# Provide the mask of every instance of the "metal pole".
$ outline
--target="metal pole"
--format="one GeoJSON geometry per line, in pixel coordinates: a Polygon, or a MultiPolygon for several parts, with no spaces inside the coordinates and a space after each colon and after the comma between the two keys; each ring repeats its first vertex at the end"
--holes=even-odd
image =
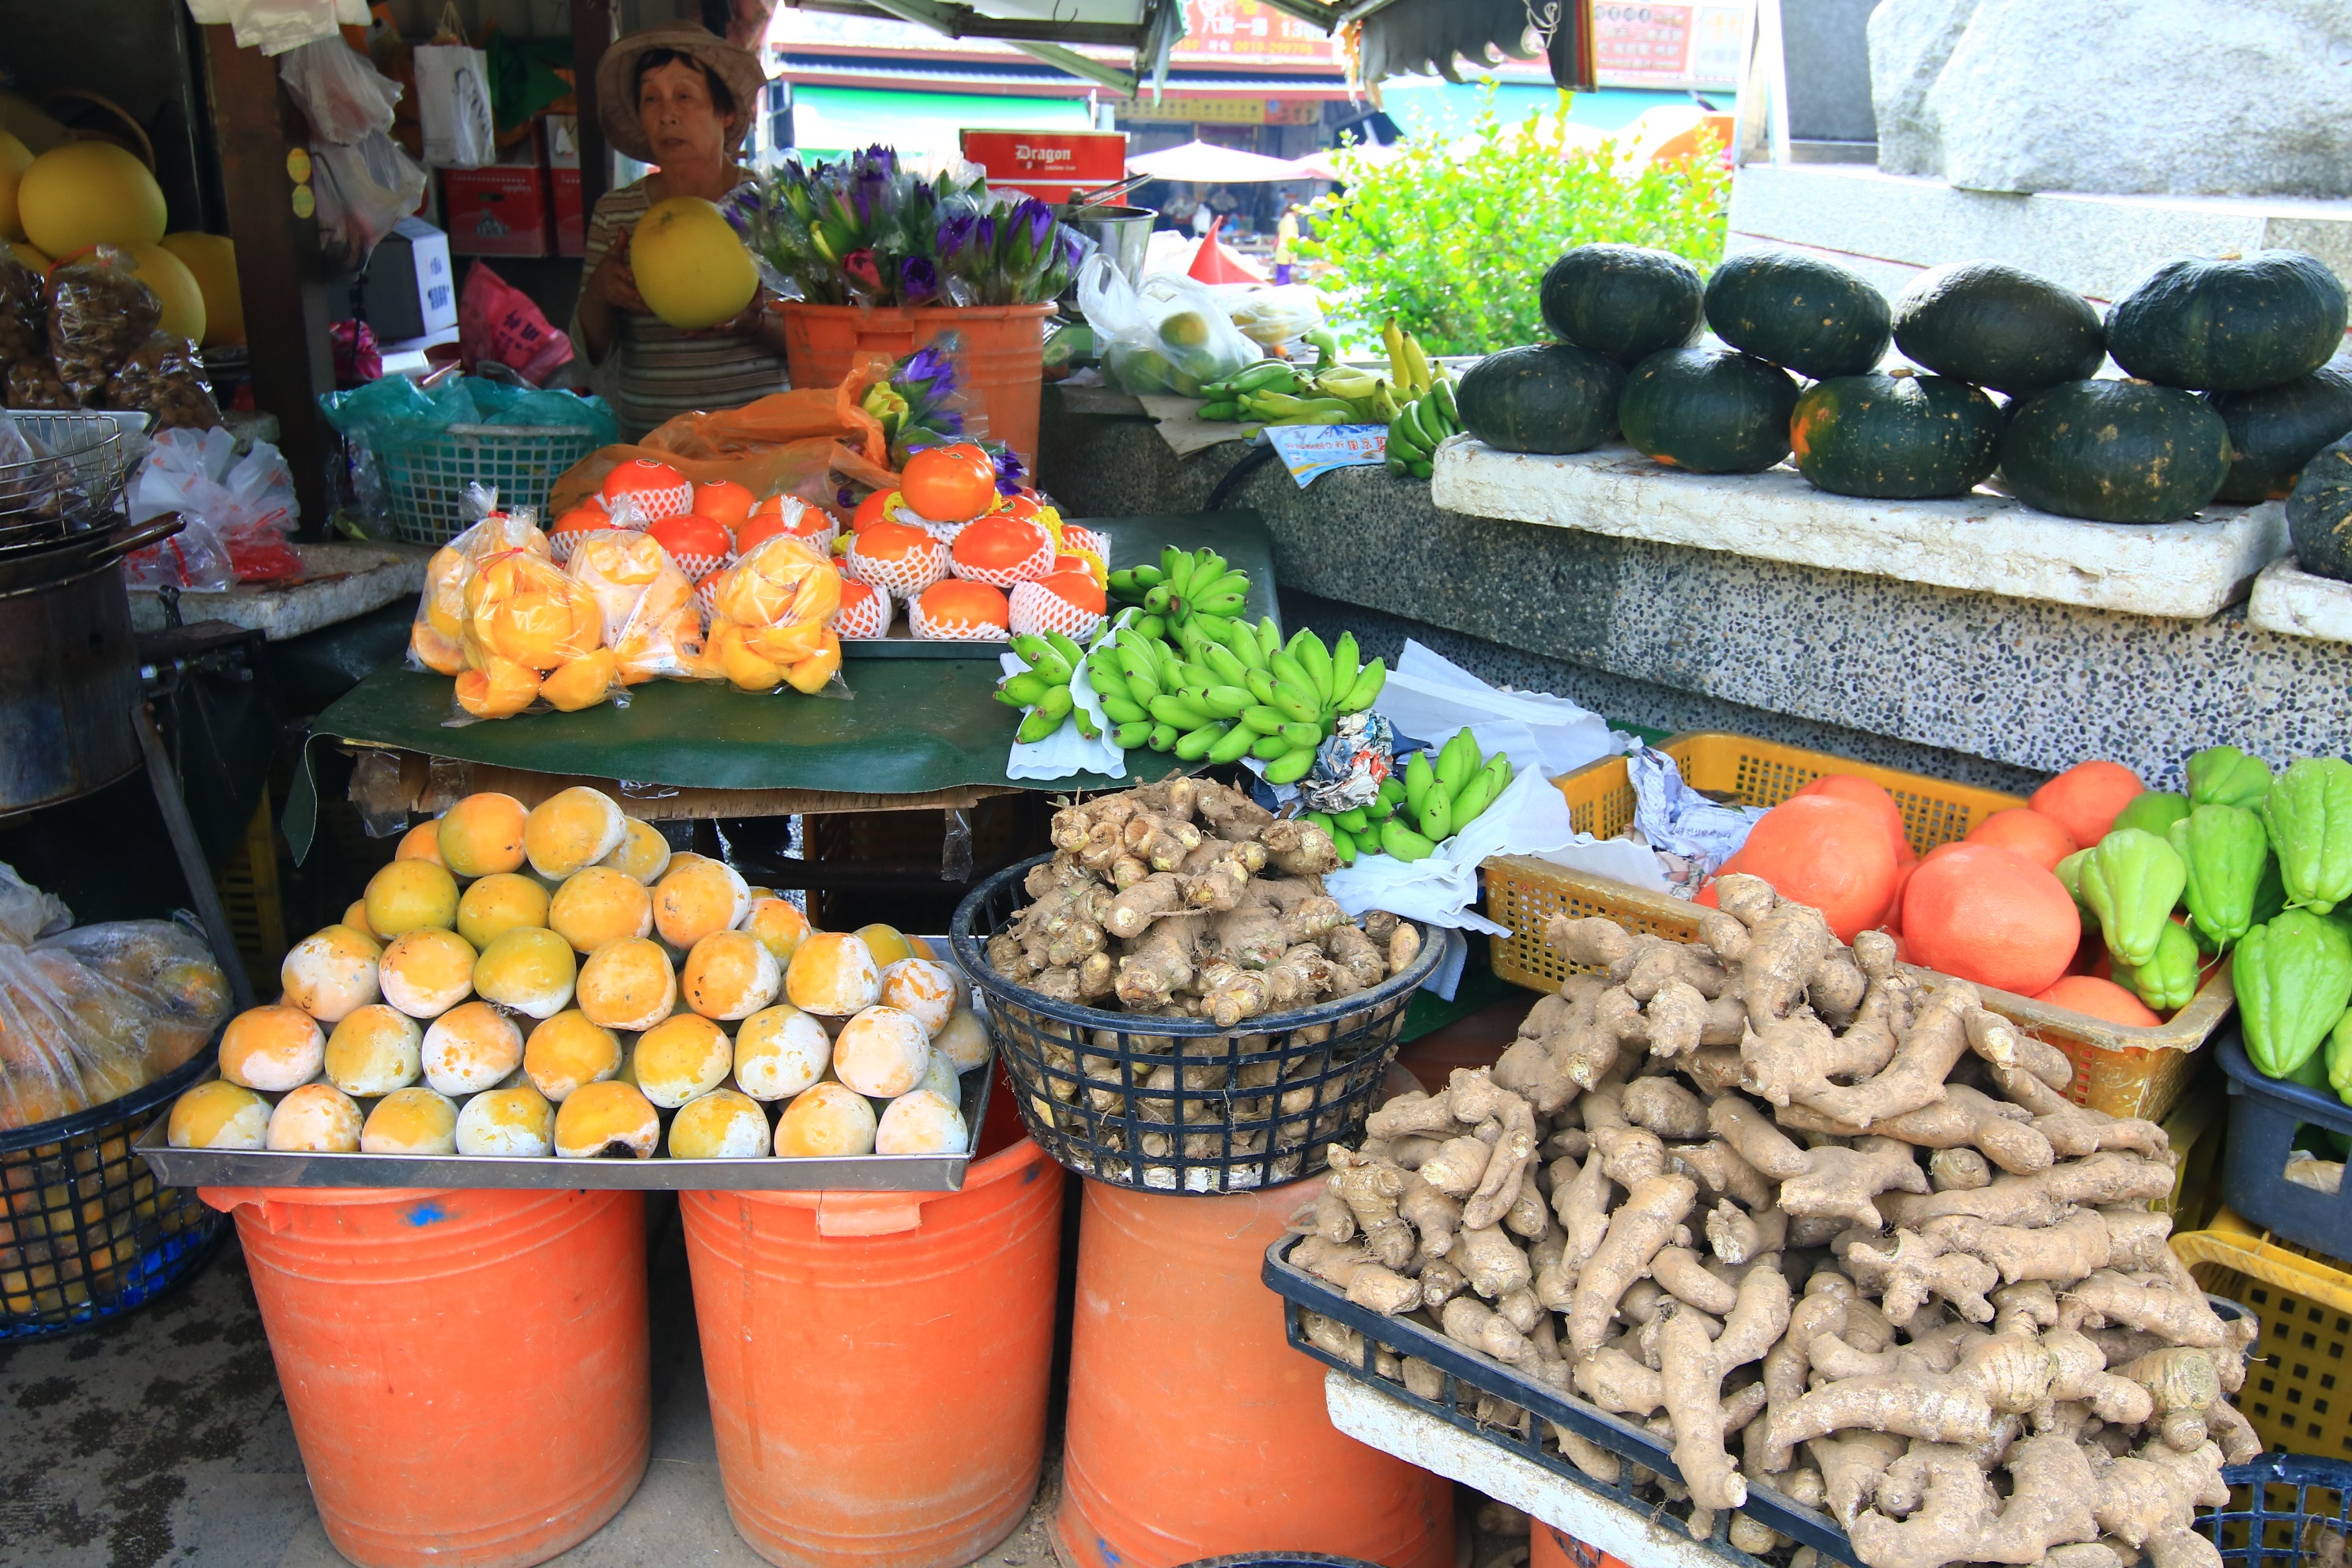
{"type": "Polygon", "coordinates": [[[227,918],[184,799],[179,780],[170,763],[146,700],[134,700],[131,716],[141,742],[151,784],[183,874],[239,1012],[256,1006],[256,998],[234,940],[227,918]]]}

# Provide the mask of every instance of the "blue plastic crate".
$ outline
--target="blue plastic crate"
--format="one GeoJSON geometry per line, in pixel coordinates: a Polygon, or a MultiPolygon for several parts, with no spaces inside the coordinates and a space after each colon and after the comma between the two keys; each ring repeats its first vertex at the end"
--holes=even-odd
{"type": "Polygon", "coordinates": [[[2233,1101],[2224,1158],[2222,1190],[2224,1205],[2242,1218],[2284,1239],[2339,1259],[2352,1258],[2352,1187],[2332,1194],[2284,1180],[2284,1170],[2299,1125],[2311,1125],[2352,1137],[2352,1109],[2333,1094],[2264,1076],[2252,1064],[2235,1030],[2220,1041],[2220,1058],[2233,1101]]]}

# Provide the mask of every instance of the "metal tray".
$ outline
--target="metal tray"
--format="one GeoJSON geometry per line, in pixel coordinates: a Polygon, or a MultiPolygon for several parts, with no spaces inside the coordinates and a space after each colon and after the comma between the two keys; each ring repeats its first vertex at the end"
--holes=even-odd
{"type": "MultiPolygon", "coordinates": [[[[1384,1316],[1349,1301],[1343,1292],[1286,1262],[1286,1255],[1303,1237],[1287,1236],[1268,1248],[1261,1279],[1284,1299],[1286,1332],[1293,1348],[1395,1399],[1479,1436],[1589,1491],[1645,1514],[1663,1514],[1667,1505],[1639,1495],[1623,1483],[1610,1487],[1586,1475],[1549,1443],[1544,1423],[1556,1423],[1633,1464],[1680,1479],[1668,1442],[1595,1405],[1533,1381],[1418,1322],[1384,1316]],[[1446,1378],[1440,1400],[1426,1400],[1371,1369],[1374,1344],[1433,1364],[1446,1378]],[[1356,1363],[1334,1356],[1305,1338],[1301,1311],[1314,1311],[1358,1331],[1365,1342],[1365,1361],[1356,1363]],[[1528,1411],[1536,1418],[1528,1433],[1477,1420],[1479,1394],[1491,1394],[1528,1411]]],[[[1859,1560],[1846,1533],[1831,1516],[1753,1484],[1741,1512],[1826,1557],[1859,1568],[1859,1560]]],[[[1770,1568],[1770,1562],[1730,1545],[1726,1535],[1731,1516],[1727,1511],[1717,1515],[1711,1542],[1698,1543],[1742,1568],[1770,1568]]],[[[1687,1505],[1673,1505],[1676,1529],[1687,1505]]]]}
{"type": "MultiPolygon", "coordinates": [[[[168,1117],[159,1117],[134,1147],[163,1184],[181,1186],[334,1188],[514,1188],[668,1191],[688,1190],[960,1192],[982,1133],[997,1062],[992,1051],[989,1061],[960,1075],[961,1104],[971,1142],[962,1153],[685,1160],[659,1153],[651,1158],[572,1160],[554,1157],[310,1153],[175,1149],[168,1144],[168,1117]]],[[[970,986],[944,936],[925,936],[935,953],[970,986]]],[[[985,999],[972,992],[973,1006],[985,1017],[985,999]]]]}

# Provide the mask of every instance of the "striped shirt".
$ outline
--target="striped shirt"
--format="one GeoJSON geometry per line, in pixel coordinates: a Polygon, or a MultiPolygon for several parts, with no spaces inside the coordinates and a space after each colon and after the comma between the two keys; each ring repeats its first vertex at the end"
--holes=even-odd
{"type": "MultiPolygon", "coordinates": [[[[591,389],[604,395],[615,411],[624,442],[635,442],[656,426],[681,414],[733,408],[789,386],[785,363],[752,342],[735,336],[691,336],[650,316],[615,312],[615,337],[602,363],[591,356],[576,308],[569,328],[581,363],[587,367],[591,389]]],[[[645,179],[604,195],[595,205],[585,237],[583,259],[583,286],[620,235],[632,230],[652,205],[645,179]]]]}

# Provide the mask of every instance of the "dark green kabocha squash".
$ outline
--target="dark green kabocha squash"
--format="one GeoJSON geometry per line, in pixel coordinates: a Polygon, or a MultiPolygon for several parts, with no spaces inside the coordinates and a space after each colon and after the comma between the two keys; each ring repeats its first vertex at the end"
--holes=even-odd
{"type": "Polygon", "coordinates": [[[1543,344],[1506,350],[1481,360],[1465,374],[1454,393],[1463,428],[1494,448],[1514,452],[1563,454],[1585,451],[1619,432],[1617,406],[1625,374],[1614,361],[1591,351],[1565,344],[1543,344]]]}
{"type": "Polygon", "coordinates": [[[1594,243],[1570,249],[1546,271],[1539,291],[1540,310],[1547,324],[1562,342],[1607,355],[1625,365],[1664,348],[1685,345],[1694,339],[1701,319],[1704,289],[1699,275],[1690,263],[1671,252],[1622,244],[1594,243]]]}
{"type": "Polygon", "coordinates": [[[1799,395],[1798,384],[1786,372],[1762,359],[1716,343],[1661,351],[1638,363],[1628,374],[1619,400],[1619,420],[1627,441],[1640,452],[1663,465],[1699,473],[1760,472],[1788,457],[1790,421],[1799,395]]]}
{"type": "Polygon", "coordinates": [[[2339,581],[2352,582],[2352,437],[2327,446],[2306,465],[2284,506],[2297,563],[2305,573],[2339,581]]]}
{"type": "Polygon", "coordinates": [[[2347,291],[2329,268],[2310,256],[2286,250],[2263,250],[2241,257],[2173,258],[2158,265],[2110,307],[2106,321],[2110,349],[2118,364],[2133,376],[2163,384],[2208,391],[2248,391],[2278,384],[2315,371],[2341,347],[2347,319],[2347,291]]]}
{"type": "Polygon", "coordinates": [[[1814,384],[1801,395],[1791,419],[1790,438],[1797,468],[1816,487],[1835,493],[1874,499],[1918,499],[1963,495],[1994,471],[2002,412],[1979,387],[1953,378],[1918,374],[1906,368],[1885,373],[1830,379],[1814,384]]]}
{"type": "Polygon", "coordinates": [[[2294,488],[2297,475],[2320,449],[2352,432],[2352,371],[2333,363],[2295,380],[2254,391],[2210,394],[2207,398],[2228,427],[2231,452],[2231,468],[2216,500],[2249,504],[2284,496],[2294,488]]]}
{"type": "Polygon", "coordinates": [[[2080,380],[2047,389],[2012,406],[2000,442],[2001,470],[2007,489],[2014,497],[2041,510],[2097,521],[2155,523],[2182,520],[2214,499],[2229,468],[2229,434],[2221,416],[2193,394],[2137,380],[2080,380]]]}
{"type": "Polygon", "coordinates": [[[1864,374],[1876,370],[1890,343],[1891,314],[1886,300],[1867,281],[1841,265],[1795,250],[1764,249],[1730,257],[1720,264],[1707,280],[1703,303],[1707,326],[1727,344],[1814,380],[1864,374]]]}
{"type": "Polygon", "coordinates": [[[1930,268],[1915,279],[1892,307],[1892,335],[1896,347],[1915,363],[1933,373],[2022,397],[2049,385],[2094,375],[2103,361],[2105,347],[2100,320],[2093,307],[2074,291],[2020,268],[1995,262],[1967,262],[1930,268]]]}

